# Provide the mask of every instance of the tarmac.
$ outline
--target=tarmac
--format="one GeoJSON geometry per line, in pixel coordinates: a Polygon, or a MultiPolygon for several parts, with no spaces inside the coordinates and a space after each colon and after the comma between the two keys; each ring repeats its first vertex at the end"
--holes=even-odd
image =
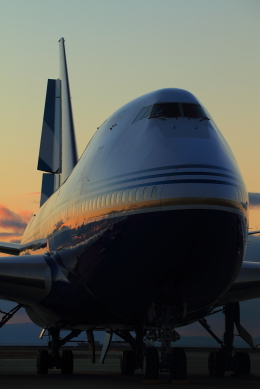
{"type": "Polygon", "coordinates": [[[170,386],[175,389],[184,388],[190,389],[205,388],[219,388],[224,389],[229,388],[260,389],[260,350],[245,350],[249,352],[251,361],[251,375],[238,377],[234,376],[230,372],[226,372],[224,377],[212,377],[208,375],[207,364],[208,355],[211,349],[206,349],[190,348],[186,349],[188,368],[187,380],[183,381],[170,382],[169,373],[160,373],[159,380],[150,382],[143,381],[141,370],[137,370],[133,376],[123,376],[120,372],[120,355],[123,350],[109,350],[104,364],[99,363],[100,350],[97,351],[97,364],[92,364],[87,350],[79,347],[72,348],[74,356],[74,373],[71,375],[62,375],[58,369],[49,370],[49,374],[39,376],[36,372],[36,362],[37,348],[33,347],[0,347],[0,388],[3,389],[21,388],[46,389],[60,388],[65,389],[69,388],[75,389],[128,388],[142,388],[151,386],[159,389],[169,387],[170,386]]]}

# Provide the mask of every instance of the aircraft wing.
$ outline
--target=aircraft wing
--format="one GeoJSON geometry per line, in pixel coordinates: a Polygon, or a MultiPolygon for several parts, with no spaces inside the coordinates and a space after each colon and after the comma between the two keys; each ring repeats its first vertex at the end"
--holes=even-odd
{"type": "Polygon", "coordinates": [[[42,300],[50,291],[52,283],[51,271],[47,262],[50,256],[46,255],[29,255],[6,257],[0,257],[0,299],[9,300],[24,304],[33,304],[42,300]]]}
{"type": "Polygon", "coordinates": [[[18,243],[4,242],[0,242],[0,252],[3,253],[13,255],[19,255],[20,251],[20,244],[18,243]]]}
{"type": "Polygon", "coordinates": [[[260,262],[254,262],[244,261],[237,278],[232,286],[221,298],[218,304],[220,306],[233,302],[238,302],[252,299],[260,297],[260,262]]]}
{"type": "Polygon", "coordinates": [[[248,236],[249,235],[259,234],[260,232],[260,230],[256,231],[252,231],[248,232],[248,236]]]}

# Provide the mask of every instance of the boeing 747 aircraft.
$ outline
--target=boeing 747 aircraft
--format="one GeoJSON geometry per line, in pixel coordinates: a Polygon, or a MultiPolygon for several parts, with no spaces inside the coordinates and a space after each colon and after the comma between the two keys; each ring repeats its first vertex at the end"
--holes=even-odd
{"type": "Polygon", "coordinates": [[[1,327],[23,306],[31,320],[50,335],[50,352],[40,349],[37,361],[37,372],[43,374],[56,366],[64,375],[73,373],[73,356],[71,351],[65,350],[60,354],[59,347],[86,330],[92,361],[95,362],[95,345],[93,331],[106,331],[100,362],[105,359],[113,334],[117,334],[132,346],[121,355],[121,374],[134,374],[135,369],[142,368],[145,379],[157,379],[160,369],[170,370],[171,379],[182,379],[186,377],[187,366],[185,349],[170,346],[179,339],[178,328],[197,321],[221,344],[220,351],[209,353],[209,374],[220,376],[229,371],[239,374],[250,374],[250,359],[246,352],[234,353],[233,342],[235,324],[240,336],[254,348],[253,340],[240,323],[239,301],[260,297],[260,263],[243,262],[249,232],[248,205],[248,193],[235,159],[227,143],[207,110],[194,95],[185,90],[172,88],[158,90],[144,95],[123,106],[102,123],[78,161],[64,43],[63,37],[59,40],[60,55],[60,79],[48,80],[38,166],[43,173],[40,209],[27,226],[20,244],[0,243],[1,251],[14,256],[0,258],[0,298],[18,303],[17,307],[3,317],[1,327]],[[225,314],[225,332],[223,341],[214,334],[207,324],[206,316],[215,312],[222,307],[225,314]],[[59,338],[61,329],[72,331],[63,339],[59,338]],[[155,340],[161,340],[160,357],[154,345],[155,340]]]}

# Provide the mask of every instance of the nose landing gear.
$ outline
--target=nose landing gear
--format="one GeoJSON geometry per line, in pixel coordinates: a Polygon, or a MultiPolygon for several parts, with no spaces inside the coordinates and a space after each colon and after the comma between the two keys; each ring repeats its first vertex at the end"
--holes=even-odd
{"type": "Polygon", "coordinates": [[[159,371],[159,357],[157,349],[154,347],[147,347],[144,349],[143,364],[143,374],[145,379],[156,380],[158,379],[159,371]]]}
{"type": "Polygon", "coordinates": [[[134,374],[134,369],[142,369],[143,371],[144,379],[151,380],[158,380],[159,371],[163,372],[164,371],[170,372],[170,376],[171,380],[182,380],[186,378],[187,372],[187,364],[186,355],[184,349],[179,347],[173,348],[171,346],[171,342],[174,342],[180,339],[179,335],[174,329],[172,325],[166,322],[166,324],[161,324],[159,332],[153,329],[146,332],[141,329],[136,331],[136,339],[131,335],[129,331],[115,331],[115,334],[119,336],[126,341],[132,346],[132,350],[127,350],[122,353],[121,358],[121,370],[122,374],[134,374]],[[159,338],[161,341],[161,358],[159,358],[158,350],[154,346],[154,342],[159,338]]]}
{"type": "Polygon", "coordinates": [[[135,354],[133,350],[124,350],[121,355],[120,364],[121,369],[121,373],[124,375],[133,375],[135,370],[136,365],[136,361],[135,354]]]}

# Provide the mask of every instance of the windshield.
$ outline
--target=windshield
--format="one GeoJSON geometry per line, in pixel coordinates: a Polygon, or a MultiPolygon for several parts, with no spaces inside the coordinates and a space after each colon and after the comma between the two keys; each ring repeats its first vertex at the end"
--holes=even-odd
{"type": "Polygon", "coordinates": [[[158,117],[162,116],[167,117],[178,117],[180,116],[180,112],[179,108],[178,103],[159,103],[154,105],[151,113],[150,117],[154,117],[158,116],[158,117]]]}
{"type": "Polygon", "coordinates": [[[189,117],[194,118],[198,117],[207,118],[207,116],[204,111],[202,107],[200,105],[196,104],[182,103],[183,111],[185,117],[189,117]]]}

